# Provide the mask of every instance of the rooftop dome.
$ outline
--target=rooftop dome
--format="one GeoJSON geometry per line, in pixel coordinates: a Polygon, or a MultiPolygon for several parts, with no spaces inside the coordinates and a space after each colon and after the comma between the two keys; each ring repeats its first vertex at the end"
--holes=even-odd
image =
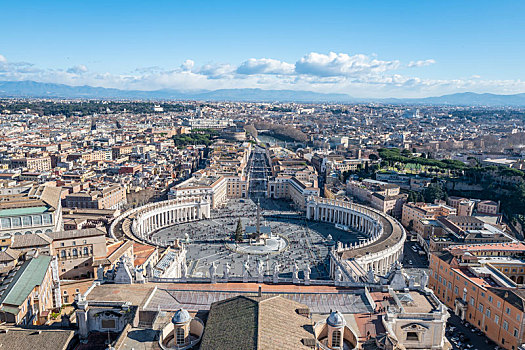
{"type": "Polygon", "coordinates": [[[180,309],[176,311],[172,319],[172,323],[175,324],[183,324],[187,323],[191,321],[191,318],[189,314],[186,310],[182,309],[180,309]]]}
{"type": "Polygon", "coordinates": [[[346,324],[346,322],[343,316],[339,311],[335,311],[330,314],[326,321],[328,325],[332,326],[333,327],[344,327],[346,324]]]}

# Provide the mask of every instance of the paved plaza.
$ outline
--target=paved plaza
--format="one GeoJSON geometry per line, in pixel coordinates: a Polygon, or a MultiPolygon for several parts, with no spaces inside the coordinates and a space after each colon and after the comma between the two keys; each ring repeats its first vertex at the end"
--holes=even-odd
{"type": "Polygon", "coordinates": [[[330,248],[329,234],[336,241],[340,241],[345,244],[355,242],[366,237],[356,232],[347,232],[335,228],[333,224],[306,221],[303,213],[295,211],[288,201],[267,199],[263,197],[255,199],[231,199],[223,208],[212,211],[211,218],[194,222],[179,224],[159,230],[153,236],[162,240],[173,241],[177,239],[185,240],[187,234],[190,241],[186,246],[187,250],[188,275],[192,277],[208,277],[210,264],[215,263],[217,267],[217,274],[222,275],[225,264],[230,264],[229,274],[233,276],[242,276],[243,266],[247,261],[250,268],[251,277],[256,277],[256,267],[261,260],[264,265],[265,275],[272,275],[274,263],[278,263],[280,267],[280,278],[291,278],[295,262],[299,268],[299,278],[303,278],[303,271],[308,264],[311,270],[310,279],[329,279],[328,252],[330,248]],[[285,237],[289,245],[279,253],[271,252],[265,255],[240,253],[234,252],[226,247],[225,243],[230,241],[240,218],[243,226],[255,225],[257,204],[253,201],[258,202],[262,209],[263,224],[271,227],[272,233],[285,237]]]}

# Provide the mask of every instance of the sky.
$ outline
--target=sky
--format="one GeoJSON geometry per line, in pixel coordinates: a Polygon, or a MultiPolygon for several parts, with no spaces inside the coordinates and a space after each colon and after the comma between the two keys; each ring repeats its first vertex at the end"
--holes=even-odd
{"type": "Polygon", "coordinates": [[[148,1],[121,0],[103,1],[48,1],[0,0],[0,80],[9,81],[21,80],[139,90],[175,89],[184,91],[245,88],[306,90],[327,93],[343,93],[356,97],[421,97],[468,91],[504,94],[525,93],[525,0],[486,1],[481,0],[357,1],[271,1],[200,1],[164,0],[148,1]]]}

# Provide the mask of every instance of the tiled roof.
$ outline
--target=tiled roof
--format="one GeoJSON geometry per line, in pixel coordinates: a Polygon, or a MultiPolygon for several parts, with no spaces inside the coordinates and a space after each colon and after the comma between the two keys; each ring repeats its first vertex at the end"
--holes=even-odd
{"type": "Polygon", "coordinates": [[[96,236],[105,235],[105,232],[97,228],[89,228],[87,229],[70,230],[48,233],[46,234],[54,240],[58,240],[78,238],[96,236]]]}
{"type": "Polygon", "coordinates": [[[277,296],[272,298],[239,296],[212,304],[201,344],[201,349],[212,349],[216,350],[227,349],[241,349],[245,350],[256,349],[274,350],[281,349],[311,349],[303,344],[303,339],[313,339],[314,335],[310,332],[312,324],[310,319],[297,313],[297,309],[306,309],[305,305],[277,296]]]}
{"type": "Polygon", "coordinates": [[[43,350],[63,350],[67,349],[70,342],[74,335],[74,331],[70,330],[51,330],[29,329],[11,328],[6,332],[0,332],[0,348],[5,349],[28,350],[32,350],[36,349],[43,350]]]}
{"type": "Polygon", "coordinates": [[[51,260],[51,256],[41,255],[25,262],[15,275],[12,281],[6,282],[8,283],[7,290],[5,290],[0,298],[0,304],[6,304],[20,306],[35,287],[41,284],[45,276],[51,260]]]}
{"type": "Polygon", "coordinates": [[[17,235],[13,236],[12,241],[11,248],[16,249],[49,245],[53,241],[50,237],[43,233],[41,234],[33,234],[17,235]]]}

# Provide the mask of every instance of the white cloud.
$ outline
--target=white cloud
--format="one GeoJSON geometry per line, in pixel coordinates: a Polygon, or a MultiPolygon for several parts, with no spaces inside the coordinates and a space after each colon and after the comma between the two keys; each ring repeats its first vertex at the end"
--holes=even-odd
{"type": "Polygon", "coordinates": [[[88,70],[88,68],[84,65],[78,65],[71,67],[67,69],[67,73],[77,74],[81,74],[87,72],[88,70]]]}
{"type": "Polygon", "coordinates": [[[389,70],[393,70],[399,68],[399,61],[381,61],[362,54],[350,55],[342,53],[338,53],[330,52],[329,55],[312,52],[300,59],[295,65],[297,73],[302,74],[312,75],[325,77],[330,76],[356,76],[366,74],[373,74],[382,73],[389,70]]]}
{"type": "Polygon", "coordinates": [[[180,68],[184,71],[191,71],[193,68],[195,64],[193,60],[187,59],[181,64],[180,68]]]}
{"type": "Polygon", "coordinates": [[[248,75],[259,74],[271,74],[286,75],[293,74],[295,70],[295,66],[292,64],[273,59],[266,58],[258,59],[251,58],[240,65],[235,71],[239,74],[244,74],[248,75]]]}
{"type": "Polygon", "coordinates": [[[311,52],[292,64],[271,58],[249,59],[237,65],[225,63],[198,66],[190,59],[184,61],[180,66],[170,69],[155,66],[139,68],[125,74],[116,74],[109,72],[94,72],[81,65],[65,69],[43,69],[26,62],[9,62],[0,55],[0,80],[31,80],[41,82],[74,85],[88,85],[102,87],[126,89],[151,90],[169,88],[188,91],[193,90],[231,88],[250,88],[306,90],[328,93],[332,92],[348,94],[357,97],[412,97],[431,96],[464,91],[511,94],[525,91],[525,82],[520,80],[484,80],[478,76],[445,80],[431,79],[402,75],[396,70],[410,66],[419,67],[434,63],[434,60],[411,61],[402,65],[398,60],[380,60],[375,57],[360,54],[352,55],[331,52],[327,54],[311,52]]]}
{"type": "Polygon", "coordinates": [[[234,73],[236,68],[229,64],[206,64],[199,68],[195,73],[203,75],[213,79],[224,78],[230,76],[234,73]]]}
{"type": "Polygon", "coordinates": [[[418,67],[422,67],[431,65],[436,63],[437,62],[433,59],[426,59],[428,60],[424,60],[410,61],[407,66],[407,67],[411,68],[418,67]]]}

